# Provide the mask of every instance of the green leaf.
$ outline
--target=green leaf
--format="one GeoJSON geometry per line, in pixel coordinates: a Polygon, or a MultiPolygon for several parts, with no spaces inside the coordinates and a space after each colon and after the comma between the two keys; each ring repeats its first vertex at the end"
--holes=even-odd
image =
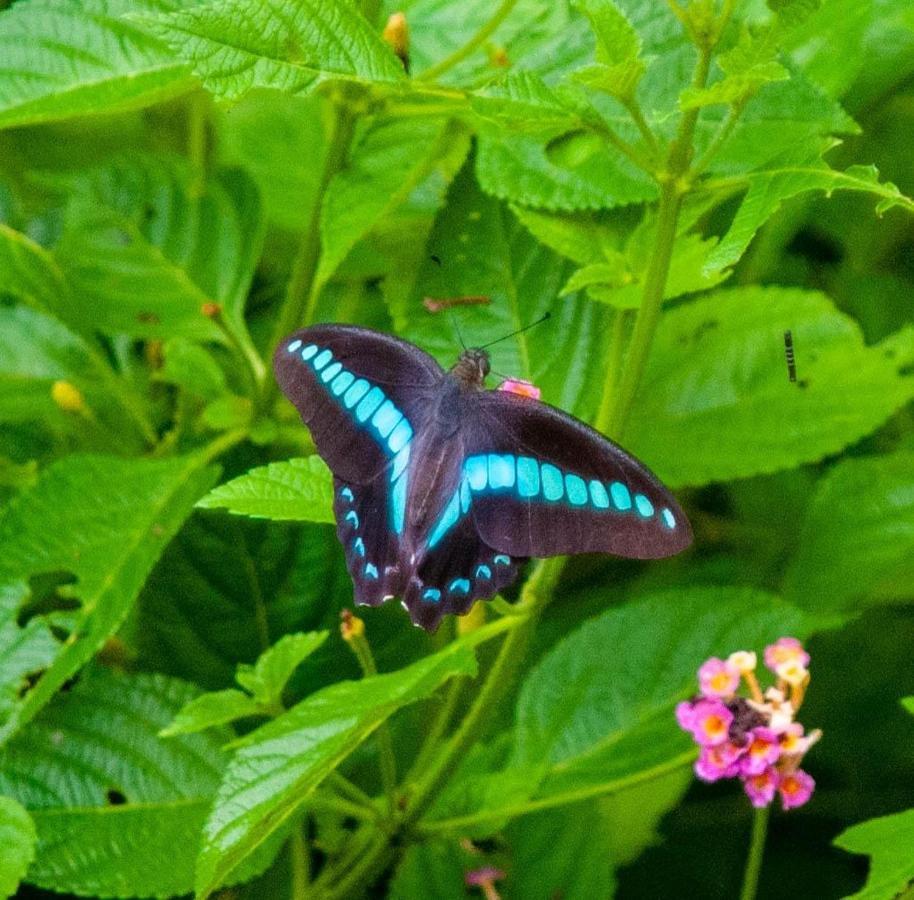
{"type": "Polygon", "coordinates": [[[240,665],[236,677],[238,684],[251,694],[258,703],[267,706],[278,703],[289,679],[297,667],[309,656],[324,644],[328,636],[328,631],[284,635],[280,640],[261,655],[253,666],[240,665]]]}
{"type": "Polygon", "coordinates": [[[5,900],[15,894],[21,881],[34,860],[37,837],[34,823],[26,810],[15,800],[10,797],[0,796],[0,897],[5,900]]]}
{"type": "Polygon", "coordinates": [[[821,481],[807,513],[798,550],[786,576],[785,595],[798,605],[811,611],[822,612],[859,608],[859,601],[875,602],[908,598],[914,585],[914,453],[897,453],[889,456],[846,460],[834,467],[821,481]]]}
{"type": "Polygon", "coordinates": [[[378,727],[398,709],[426,697],[454,675],[475,675],[475,658],[467,641],[456,641],[438,653],[425,658],[400,671],[367,678],[357,682],[341,682],[317,692],[280,717],[247,736],[228,767],[205,829],[197,868],[196,891],[201,898],[209,895],[237,865],[301,808],[309,793],[378,727]]]}
{"type": "Polygon", "coordinates": [[[141,156],[119,159],[62,183],[70,198],[64,231],[54,255],[82,298],[81,311],[87,325],[108,333],[124,333],[139,337],[170,337],[179,335],[200,340],[225,340],[222,331],[200,311],[205,303],[219,303],[223,319],[239,340],[245,339],[243,311],[252,275],[262,247],[263,230],[257,193],[252,183],[239,172],[222,173],[201,187],[196,184],[194,173],[188,163],[175,157],[141,156]]]}
{"type": "Polygon", "coordinates": [[[850,896],[847,900],[892,900],[904,894],[914,877],[914,859],[910,851],[914,837],[914,810],[909,810],[897,814],[872,819],[845,830],[834,841],[836,846],[851,853],[869,855],[871,859],[869,875],[866,884],[862,890],[850,896]]]}
{"type": "Polygon", "coordinates": [[[343,0],[304,0],[291,9],[280,0],[246,4],[242,11],[234,0],[218,1],[143,21],[148,29],[168,43],[177,55],[188,62],[208,90],[221,100],[237,100],[254,87],[273,88],[291,94],[306,94],[328,79],[394,85],[404,81],[402,65],[355,6],[343,0]]]}
{"type": "Polygon", "coordinates": [[[122,624],[156,559],[190,512],[194,501],[214,482],[215,473],[200,456],[156,461],[73,455],[54,464],[44,472],[35,487],[14,497],[0,518],[0,658],[4,659],[0,684],[0,742],[6,740],[42,708],[66,680],[75,674],[101,647],[107,638],[122,624]]]}
{"type": "Polygon", "coordinates": [[[573,213],[551,212],[526,208],[521,206],[512,206],[511,211],[538,241],[563,256],[580,264],[599,263],[605,259],[607,251],[616,253],[621,243],[622,235],[621,223],[614,223],[606,219],[607,213],[573,213]]]}
{"type": "Polygon", "coordinates": [[[821,459],[844,448],[877,428],[914,395],[914,382],[883,347],[865,347],[857,323],[842,314],[821,294],[795,289],[756,286],[723,291],[695,300],[667,313],[661,321],[625,438],[626,446],[672,486],[694,485],[773,472],[821,459]],[[784,353],[784,331],[792,330],[798,381],[789,382],[784,353]]]}
{"type": "Polygon", "coordinates": [[[646,70],[646,63],[640,58],[641,39],[629,21],[612,0],[579,0],[578,6],[588,19],[597,39],[597,65],[589,66],[574,73],[572,78],[588,86],[626,100],[633,98],[638,84],[646,70]]]}
{"type": "Polygon", "coordinates": [[[156,380],[175,385],[195,396],[205,399],[219,398],[226,392],[226,381],[224,373],[210,352],[200,345],[192,342],[185,338],[174,338],[166,343],[163,348],[164,362],[161,368],[156,371],[154,376],[156,380]]]}
{"type": "Polygon", "coordinates": [[[914,213],[914,201],[902,194],[893,183],[881,183],[875,166],[853,166],[843,172],[831,169],[819,156],[811,157],[806,148],[788,150],[779,157],[769,161],[761,168],[748,174],[715,180],[709,184],[715,189],[748,188],[728,230],[706,261],[705,270],[709,272],[735,264],[742,256],[758,229],[778,210],[784,200],[811,191],[822,191],[829,195],[836,190],[842,190],[866,193],[878,198],[877,212],[881,213],[896,206],[914,213]]]}
{"type": "Polygon", "coordinates": [[[0,53],[4,60],[4,77],[0,83],[0,127],[17,126],[79,116],[124,111],[157,103],[193,88],[190,71],[160,43],[120,17],[127,11],[160,10],[166,4],[152,0],[29,0],[5,10],[0,17],[0,53]]]}
{"type": "Polygon", "coordinates": [[[580,120],[574,109],[533,72],[509,72],[502,78],[469,94],[472,109],[483,121],[516,131],[545,131],[557,128],[567,130],[580,127],[580,120]]]}
{"type": "Polygon", "coordinates": [[[223,508],[235,514],[285,521],[335,522],[332,507],[332,477],[324,462],[317,455],[269,464],[253,469],[247,473],[217,487],[198,502],[200,508],[223,508]]]}
{"type": "Polygon", "coordinates": [[[206,693],[192,699],[179,710],[172,721],[158,733],[162,737],[172,737],[176,735],[200,732],[215,726],[225,725],[241,718],[264,715],[263,706],[249,695],[236,689],[227,689],[222,691],[206,693]]]}
{"type": "Polygon", "coordinates": [[[320,223],[322,251],[317,277],[319,286],[328,280],[359,240],[371,231],[373,227],[405,204],[431,181],[441,195],[461,165],[469,147],[469,138],[460,125],[433,120],[390,120],[380,121],[367,128],[353,147],[346,167],[331,180],[324,195],[320,223]]]}
{"type": "Polygon", "coordinates": [[[557,296],[570,271],[566,263],[534,241],[501,204],[480,192],[467,168],[452,186],[446,212],[440,216],[427,243],[427,252],[408,302],[400,309],[392,310],[397,331],[435,355],[446,369],[454,363],[456,337],[441,316],[432,315],[423,304],[424,298],[446,298],[481,295],[490,298],[490,304],[474,307],[472,316],[460,317],[460,327],[467,345],[480,346],[492,340],[492,335],[506,335],[548,313],[553,314],[549,322],[492,346],[492,369],[507,375],[523,377],[539,385],[547,401],[586,414],[596,399],[595,386],[603,379],[594,362],[604,351],[604,312],[579,296],[563,299],[557,296]],[[441,266],[429,257],[433,254],[441,260],[441,266]]]}
{"type": "Polygon", "coordinates": [[[27,874],[28,883],[62,893],[107,897],[167,897],[191,891],[195,852],[202,825],[226,760],[218,747],[229,736],[223,731],[162,741],[157,733],[196,692],[190,685],[158,675],[123,675],[90,666],[73,689],[61,695],[0,753],[0,789],[31,809],[38,836],[36,860],[27,874]]]}

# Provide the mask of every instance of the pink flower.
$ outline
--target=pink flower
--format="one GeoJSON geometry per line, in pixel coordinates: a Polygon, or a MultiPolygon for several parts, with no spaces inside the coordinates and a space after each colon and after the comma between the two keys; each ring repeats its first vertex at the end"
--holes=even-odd
{"type": "Polygon", "coordinates": [[[706,697],[730,697],[736,692],[740,682],[740,670],[732,663],[712,656],[698,669],[698,677],[701,693],[706,697]]]}
{"type": "Polygon", "coordinates": [[[783,775],[778,786],[783,808],[785,810],[802,806],[810,799],[815,787],[815,781],[809,774],[799,769],[783,775]]]}
{"type": "Polygon", "coordinates": [[[540,389],[531,383],[518,379],[507,379],[498,386],[497,390],[513,393],[536,400],[540,400],[541,394],[540,389]]]}
{"type": "Polygon", "coordinates": [[[746,776],[743,782],[745,791],[753,806],[758,808],[768,806],[773,799],[779,780],[779,776],[776,770],[772,767],[758,774],[746,776]]]}
{"type": "Polygon", "coordinates": [[[798,722],[794,722],[786,726],[788,727],[780,734],[780,739],[781,751],[783,755],[796,755],[805,753],[808,748],[809,742],[804,736],[804,728],[802,724],[798,722]]]}
{"type": "Polygon", "coordinates": [[[724,743],[716,746],[706,746],[702,747],[699,757],[694,766],[694,770],[698,778],[707,782],[713,782],[723,778],[734,777],[739,774],[739,759],[744,750],[729,741],[724,743]]]}
{"type": "Polygon", "coordinates": [[[765,665],[772,671],[780,675],[779,669],[788,667],[792,670],[797,669],[805,669],[809,664],[810,656],[803,648],[802,644],[798,639],[790,637],[781,637],[773,644],[767,646],[764,655],[765,665]]]}
{"type": "Polygon", "coordinates": [[[778,735],[770,729],[765,727],[756,727],[747,734],[748,741],[745,747],[745,753],[740,761],[741,773],[750,776],[760,775],[776,762],[780,757],[782,750],[778,735]]]}
{"type": "Polygon", "coordinates": [[[682,729],[686,731],[692,731],[694,720],[694,706],[693,701],[685,701],[678,703],[675,709],[675,714],[677,722],[682,729]]]}
{"type": "Polygon", "coordinates": [[[718,700],[701,699],[693,704],[692,711],[693,716],[691,725],[689,729],[697,743],[703,746],[715,746],[723,743],[728,739],[730,726],[733,721],[733,714],[718,700]]]}

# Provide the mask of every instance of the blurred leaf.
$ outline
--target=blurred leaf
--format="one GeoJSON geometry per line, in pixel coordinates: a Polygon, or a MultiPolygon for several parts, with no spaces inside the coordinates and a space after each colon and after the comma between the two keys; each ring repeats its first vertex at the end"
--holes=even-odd
{"type": "Polygon", "coordinates": [[[453,841],[431,841],[412,845],[405,852],[399,864],[389,887],[389,900],[414,900],[418,897],[433,897],[437,900],[465,900],[470,895],[464,884],[464,873],[480,863],[478,858],[473,858],[453,841]]]}
{"type": "Polygon", "coordinates": [[[169,53],[165,47],[122,18],[125,13],[173,8],[178,4],[160,0],[27,0],[4,10],[0,18],[0,49],[5,69],[0,89],[0,128],[78,116],[116,112],[150,105],[189,90],[194,85],[188,68],[169,53]]]}
{"type": "Polygon", "coordinates": [[[472,649],[466,641],[456,641],[438,653],[429,656],[400,671],[366,678],[357,682],[339,682],[311,696],[281,716],[246,737],[230,763],[205,829],[197,869],[197,894],[207,897],[221,881],[300,808],[312,790],[348,755],[397,709],[428,696],[455,674],[475,675],[476,665],[472,649]]]}
{"type": "Polygon", "coordinates": [[[624,99],[633,98],[638,84],[646,68],[646,64],[640,57],[641,39],[629,21],[612,0],[579,0],[578,5],[589,21],[597,39],[596,55],[598,64],[576,71],[572,77],[588,86],[624,99]]]}
{"type": "Polygon", "coordinates": [[[285,521],[305,521],[331,523],[335,521],[332,507],[333,495],[332,478],[326,464],[316,455],[262,466],[217,487],[199,501],[197,507],[210,509],[223,508],[234,514],[285,521]]]}
{"type": "Polygon", "coordinates": [[[156,734],[196,692],[187,684],[158,675],[121,675],[98,668],[89,668],[73,689],[55,699],[32,724],[0,753],[0,789],[31,809],[38,835],[37,855],[27,877],[29,883],[62,893],[107,897],[169,897],[192,889],[194,861],[199,834],[225,762],[218,746],[228,738],[225,732],[162,741],[156,734]]]}
{"type": "Polygon", "coordinates": [[[861,601],[899,600],[909,598],[914,587],[914,453],[899,453],[888,456],[845,460],[833,468],[821,481],[809,508],[798,549],[785,579],[785,595],[794,603],[812,612],[826,612],[844,609],[858,609],[861,601]]]}
{"type": "Polygon", "coordinates": [[[558,128],[569,129],[579,127],[580,120],[572,107],[550,88],[534,73],[520,71],[507,73],[504,77],[470,93],[471,108],[482,119],[516,131],[538,131],[558,128]]]}
{"type": "Polygon", "coordinates": [[[434,179],[442,192],[462,164],[469,147],[469,139],[460,126],[435,120],[390,120],[380,121],[367,128],[352,148],[347,165],[331,181],[324,195],[320,222],[322,251],[317,277],[318,285],[328,280],[358,241],[380,221],[406,202],[429,179],[434,179]]]}
{"type": "Polygon", "coordinates": [[[238,684],[252,695],[257,702],[264,705],[278,704],[287,683],[295,670],[304,660],[324,644],[330,632],[323,631],[285,635],[261,655],[253,666],[240,665],[236,677],[238,684]]]}
{"type": "Polygon", "coordinates": [[[109,333],[125,333],[139,337],[170,337],[179,335],[202,340],[225,340],[220,328],[201,311],[205,303],[220,304],[222,318],[239,341],[245,337],[243,311],[253,271],[260,254],[263,234],[259,203],[254,185],[239,172],[223,173],[200,188],[189,165],[179,158],[144,156],[120,159],[80,175],[61,185],[69,190],[69,205],[64,233],[55,250],[56,259],[81,296],[81,312],[87,324],[109,333]]]}
{"type": "Polygon", "coordinates": [[[511,206],[512,212],[537,240],[561,255],[580,264],[599,263],[605,259],[607,253],[617,252],[622,240],[622,225],[607,219],[608,213],[564,213],[530,209],[520,206],[511,206]]]}
{"type": "Polygon", "coordinates": [[[492,347],[492,369],[500,373],[529,379],[541,387],[545,400],[586,416],[598,399],[595,386],[602,382],[602,373],[596,370],[604,348],[604,312],[578,296],[562,299],[557,296],[570,270],[566,263],[534,241],[501,204],[480,192],[467,169],[452,186],[446,213],[440,216],[428,241],[427,252],[407,306],[392,311],[398,332],[438,357],[444,368],[451,368],[459,351],[457,336],[447,319],[431,313],[421,304],[424,297],[441,298],[482,295],[491,299],[489,304],[454,313],[467,346],[483,346],[551,312],[551,320],[525,333],[501,341],[492,347]]]}
{"type": "Polygon", "coordinates": [[[835,845],[851,853],[867,855],[871,857],[869,877],[863,890],[853,894],[854,900],[892,900],[906,893],[914,876],[914,859],[910,849],[914,840],[914,810],[908,810],[897,814],[869,820],[844,831],[834,841],[835,845]]]}
{"type": "Polygon", "coordinates": [[[221,100],[237,100],[254,87],[274,88],[292,94],[305,94],[329,79],[394,85],[405,80],[402,66],[381,38],[354,6],[342,0],[305,0],[293,10],[279,0],[268,0],[262,3],[247,2],[243,6],[233,0],[220,0],[144,21],[147,28],[168,43],[179,57],[188,61],[206,88],[221,100]]]}
{"type": "Polygon", "coordinates": [[[0,631],[3,680],[0,686],[0,743],[29,721],[66,681],[84,665],[124,621],[153,564],[191,510],[194,501],[214,482],[215,474],[201,455],[164,461],[130,460],[98,456],[70,456],[47,469],[34,487],[16,496],[0,515],[0,595],[5,625],[0,631]],[[42,594],[38,584],[41,577],[50,582],[42,594]]]}
{"type": "Polygon", "coordinates": [[[172,737],[176,735],[196,733],[217,726],[225,725],[238,719],[253,716],[266,715],[263,706],[248,694],[235,689],[227,689],[221,691],[206,693],[192,699],[179,709],[170,723],[158,733],[160,737],[172,737]]]}
{"type": "Polygon", "coordinates": [[[37,309],[67,321],[68,289],[65,279],[49,252],[23,234],[0,222],[0,269],[3,273],[2,294],[19,298],[37,309]]]}
{"type": "Polygon", "coordinates": [[[194,343],[184,338],[174,338],[166,343],[163,349],[164,355],[164,363],[154,376],[156,380],[175,385],[200,398],[209,399],[221,396],[226,390],[225,375],[209,351],[199,344],[194,343]]]}
{"type": "Polygon", "coordinates": [[[814,461],[841,450],[877,428],[914,395],[914,382],[883,347],[865,347],[857,324],[837,311],[823,295],[796,289],[751,286],[715,293],[672,310],[662,319],[625,438],[625,445],[671,485],[699,484],[772,472],[814,461]],[[784,350],[784,331],[792,330],[798,381],[789,382],[784,350]]]}
{"type": "Polygon", "coordinates": [[[27,811],[15,800],[10,797],[0,796],[0,897],[5,900],[16,893],[20,882],[25,875],[35,856],[36,835],[35,826],[27,811]]]}

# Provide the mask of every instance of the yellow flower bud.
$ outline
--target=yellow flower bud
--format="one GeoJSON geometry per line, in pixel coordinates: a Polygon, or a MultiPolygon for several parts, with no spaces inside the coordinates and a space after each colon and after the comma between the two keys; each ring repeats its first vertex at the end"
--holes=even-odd
{"type": "Polygon", "coordinates": [[[54,382],[51,389],[51,397],[55,404],[62,410],[66,412],[77,413],[86,411],[86,405],[84,397],[80,390],[71,383],[64,380],[59,380],[54,382]]]}

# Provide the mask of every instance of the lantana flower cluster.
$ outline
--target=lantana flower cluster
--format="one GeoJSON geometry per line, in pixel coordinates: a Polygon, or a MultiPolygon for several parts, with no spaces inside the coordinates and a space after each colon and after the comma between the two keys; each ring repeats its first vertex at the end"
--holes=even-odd
{"type": "Polygon", "coordinates": [[[757,658],[756,653],[742,650],[733,653],[726,659],[711,657],[698,669],[699,695],[676,706],[676,717],[681,727],[690,733],[701,749],[695,765],[696,774],[702,781],[713,782],[727,778],[739,778],[754,807],[767,807],[779,793],[784,810],[802,806],[811,798],[815,785],[814,779],[800,767],[804,755],[822,735],[818,729],[806,734],[803,725],[795,719],[809,683],[809,655],[797,638],[783,637],[765,648],[764,665],[775,677],[775,683],[763,692],[756,674],[757,658]]]}

